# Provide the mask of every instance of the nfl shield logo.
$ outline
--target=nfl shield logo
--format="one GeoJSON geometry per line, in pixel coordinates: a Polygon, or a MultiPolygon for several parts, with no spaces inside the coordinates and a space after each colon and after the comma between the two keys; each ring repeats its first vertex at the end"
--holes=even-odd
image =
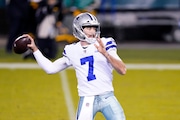
{"type": "Polygon", "coordinates": [[[89,103],[86,103],[86,107],[89,107],[89,103]]]}

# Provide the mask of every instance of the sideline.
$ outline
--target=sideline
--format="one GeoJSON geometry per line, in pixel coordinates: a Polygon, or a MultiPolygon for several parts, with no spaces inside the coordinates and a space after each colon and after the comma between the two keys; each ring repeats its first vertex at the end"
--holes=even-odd
{"type": "Polygon", "coordinates": [[[74,120],[76,115],[75,114],[75,110],[72,97],[70,96],[72,96],[70,90],[68,81],[67,77],[66,70],[59,72],[59,75],[61,79],[61,84],[63,89],[64,97],[65,95],[65,100],[68,112],[69,118],[70,120],[74,120]]]}
{"type": "MultiPolygon", "coordinates": [[[[152,69],[159,70],[180,70],[180,64],[156,64],[146,63],[140,64],[128,63],[130,64],[126,64],[127,68],[127,69],[134,70],[148,70],[152,69]]],[[[37,63],[0,63],[0,69],[41,69],[37,63]]],[[[70,67],[69,69],[71,69],[70,67]]]]}

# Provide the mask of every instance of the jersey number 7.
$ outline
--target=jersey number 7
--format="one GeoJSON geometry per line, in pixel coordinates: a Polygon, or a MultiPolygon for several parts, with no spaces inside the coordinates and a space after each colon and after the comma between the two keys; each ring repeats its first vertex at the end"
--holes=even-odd
{"type": "Polygon", "coordinates": [[[96,76],[94,74],[94,60],[93,56],[87,56],[89,57],[85,57],[80,59],[81,65],[85,65],[86,63],[87,61],[88,63],[88,68],[89,66],[88,70],[88,74],[87,79],[89,81],[91,81],[96,79],[96,76]]]}

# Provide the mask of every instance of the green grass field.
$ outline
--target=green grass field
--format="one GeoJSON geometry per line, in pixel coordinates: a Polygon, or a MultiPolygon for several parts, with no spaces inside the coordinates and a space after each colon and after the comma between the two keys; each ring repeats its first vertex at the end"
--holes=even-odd
{"type": "MultiPolygon", "coordinates": [[[[0,68],[0,120],[71,120],[70,117],[69,110],[75,111],[77,106],[78,98],[76,84],[77,86],[74,70],[69,69],[65,71],[67,78],[68,88],[72,97],[73,107],[69,108],[67,106],[67,101],[65,97],[69,92],[64,91],[64,86],[61,72],[53,75],[47,75],[43,70],[39,69],[16,69],[0,68]]],[[[114,80],[113,82],[115,90],[115,94],[118,99],[123,107],[126,115],[127,120],[179,120],[180,118],[180,69],[176,70],[161,70],[155,69],[147,70],[142,70],[128,69],[126,76],[121,76],[114,72],[114,80]]],[[[161,63],[165,64],[167,63],[176,64],[180,64],[180,49],[160,49],[154,50],[147,49],[143,50],[139,49],[120,49],[118,52],[126,64],[127,63],[152,63],[156,64],[161,63]]],[[[13,62],[32,63],[36,62],[33,60],[22,60],[21,55],[9,55],[5,54],[3,50],[0,50],[0,63],[8,62],[9,63],[13,62]]],[[[99,112],[95,120],[105,120],[99,112]]]]}

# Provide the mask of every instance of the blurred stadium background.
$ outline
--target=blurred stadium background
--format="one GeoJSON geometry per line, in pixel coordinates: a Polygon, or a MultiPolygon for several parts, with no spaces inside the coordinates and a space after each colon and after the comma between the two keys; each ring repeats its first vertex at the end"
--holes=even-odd
{"type": "MultiPolygon", "coordinates": [[[[114,36],[118,41],[123,42],[139,41],[140,40],[147,41],[145,40],[157,42],[161,41],[166,42],[180,42],[180,34],[179,36],[180,30],[179,24],[180,18],[180,0],[102,0],[101,4],[100,5],[96,10],[97,12],[97,16],[100,21],[101,25],[102,36],[114,36]]],[[[8,29],[8,25],[6,19],[6,14],[5,10],[6,8],[5,1],[9,1],[7,0],[1,0],[0,3],[0,17],[1,15],[0,24],[0,34],[7,34],[8,29]]],[[[72,15],[67,14],[65,17],[64,21],[65,25],[71,28],[71,24],[72,20],[72,15]]],[[[64,0],[65,5],[67,0],[64,0]]]]}
{"type": "MultiPolygon", "coordinates": [[[[103,8],[97,9],[98,13],[97,16],[100,20],[101,24],[102,36],[114,36],[118,44],[118,53],[127,65],[128,70],[126,76],[120,76],[114,72],[114,82],[115,94],[122,105],[126,114],[127,120],[179,120],[180,118],[180,71],[180,48],[179,25],[178,25],[180,18],[180,0],[104,0],[105,1],[103,8]]],[[[74,70],[69,69],[63,72],[52,75],[48,75],[43,71],[41,70],[33,59],[23,60],[21,55],[14,54],[6,54],[4,48],[5,47],[8,30],[8,25],[6,20],[5,7],[5,0],[1,0],[0,3],[0,65],[0,120],[73,120],[78,100],[76,85],[76,80],[74,70]]],[[[68,14],[65,19],[65,25],[72,20],[72,16],[68,14]]],[[[60,44],[59,53],[57,57],[61,56],[64,43],[60,44]]],[[[101,114],[97,115],[96,120],[104,120],[101,114]]]]}

